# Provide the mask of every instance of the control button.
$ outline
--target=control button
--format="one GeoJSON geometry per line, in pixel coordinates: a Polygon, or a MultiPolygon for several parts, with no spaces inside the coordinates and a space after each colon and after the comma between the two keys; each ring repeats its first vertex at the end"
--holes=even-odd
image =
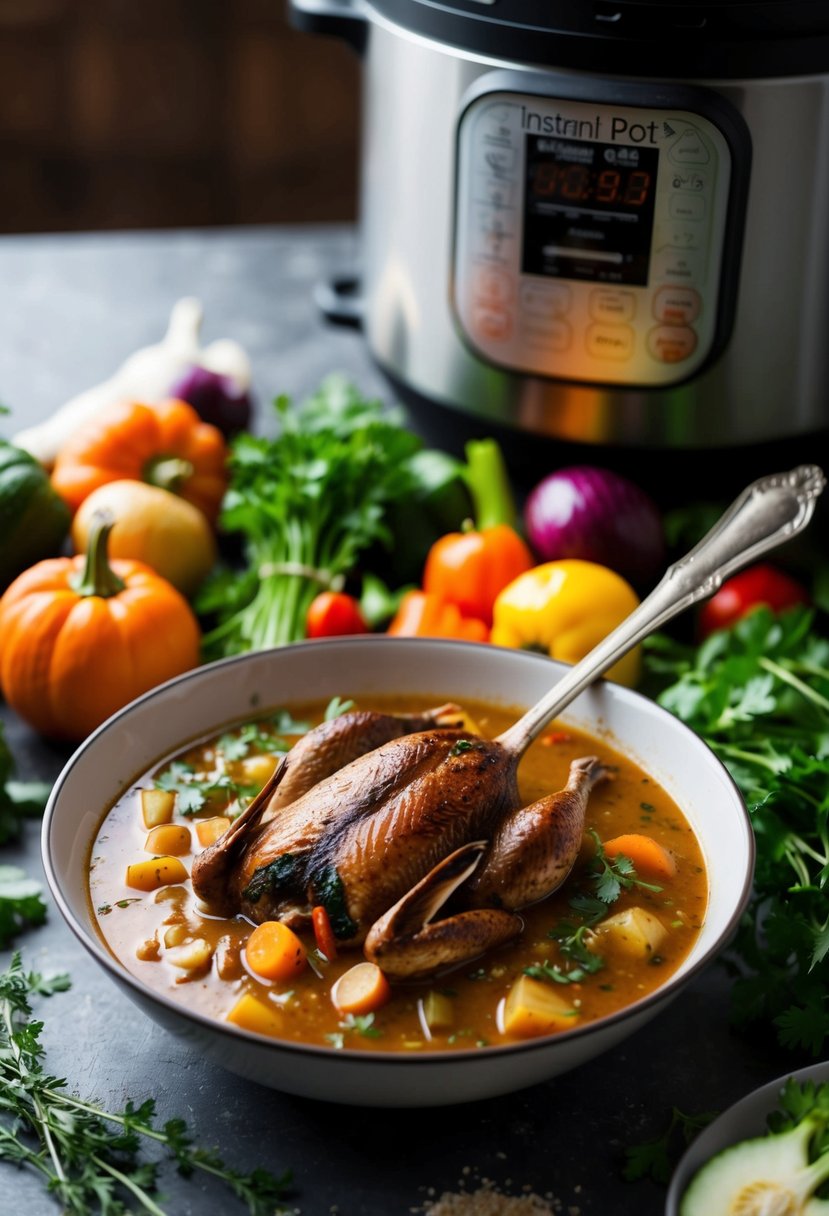
{"type": "Polygon", "coordinates": [[[697,336],[694,330],[688,326],[667,325],[656,327],[650,330],[647,340],[648,352],[658,361],[668,363],[676,363],[686,359],[695,351],[697,344],[697,336]]]}
{"type": "Polygon", "coordinates": [[[700,174],[695,172],[683,173],[678,172],[674,174],[671,183],[673,189],[677,190],[692,191],[696,193],[702,192],[706,189],[707,183],[707,178],[700,174]]]}
{"type": "Polygon", "coordinates": [[[511,148],[489,147],[485,151],[483,159],[486,170],[497,178],[508,175],[515,167],[516,159],[516,150],[511,148]]]}
{"type": "Polygon", "coordinates": [[[659,281],[674,284],[691,286],[702,281],[704,268],[702,259],[699,253],[689,252],[669,248],[656,254],[653,260],[653,278],[659,281]]]}
{"type": "Polygon", "coordinates": [[[507,209],[512,207],[514,186],[507,180],[500,180],[496,178],[491,178],[486,181],[483,189],[482,200],[491,207],[495,209],[507,209]]]}
{"type": "Polygon", "coordinates": [[[505,341],[511,337],[512,331],[512,316],[507,310],[493,307],[476,307],[473,316],[473,322],[477,335],[482,338],[498,342],[505,341]]]}
{"type": "Polygon", "coordinates": [[[527,313],[538,314],[544,316],[554,314],[563,314],[567,312],[570,306],[571,294],[570,288],[563,284],[538,284],[531,282],[524,282],[521,288],[521,301],[522,309],[527,313]]]}
{"type": "Polygon", "coordinates": [[[707,164],[710,159],[710,154],[697,128],[689,127],[669,150],[669,157],[674,163],[683,165],[700,164],[707,164]]]}
{"type": "Polygon", "coordinates": [[[634,342],[634,331],[630,326],[622,325],[606,325],[592,324],[588,326],[586,337],[586,347],[589,354],[595,358],[626,360],[633,354],[634,342]]]}
{"type": "Polygon", "coordinates": [[[479,302],[499,305],[509,302],[513,295],[513,282],[510,276],[504,271],[493,268],[482,268],[477,273],[475,279],[475,296],[479,302]]]}
{"type": "Polygon", "coordinates": [[[705,200],[701,194],[674,194],[670,196],[669,210],[671,218],[687,221],[696,221],[704,218],[705,200]]]}
{"type": "Polygon", "coordinates": [[[676,286],[663,286],[658,289],[653,298],[653,314],[656,319],[669,325],[686,325],[696,320],[701,310],[701,298],[698,292],[692,288],[676,286]]]}
{"type": "Polygon", "coordinates": [[[522,326],[522,335],[527,345],[533,347],[542,347],[548,351],[560,352],[568,349],[572,342],[572,328],[568,323],[558,318],[545,319],[533,317],[522,326]]]}
{"type": "Polygon", "coordinates": [[[631,292],[606,289],[598,289],[591,292],[589,298],[589,308],[590,316],[598,322],[619,323],[631,320],[634,316],[636,304],[635,295],[631,292]]]}

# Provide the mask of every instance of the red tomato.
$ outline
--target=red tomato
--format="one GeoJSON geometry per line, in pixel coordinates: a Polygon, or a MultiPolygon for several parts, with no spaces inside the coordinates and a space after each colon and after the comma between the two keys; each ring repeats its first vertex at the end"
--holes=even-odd
{"type": "Polygon", "coordinates": [[[353,597],[341,592],[326,591],[316,596],[309,607],[306,620],[306,635],[309,639],[368,633],[368,629],[360,611],[359,602],[353,597]]]}
{"type": "Polygon", "coordinates": [[[804,586],[770,564],[759,564],[750,567],[725,582],[720,589],[702,608],[699,619],[700,635],[705,638],[716,630],[729,627],[758,605],[767,605],[776,613],[799,604],[810,603],[810,598],[804,586]]]}

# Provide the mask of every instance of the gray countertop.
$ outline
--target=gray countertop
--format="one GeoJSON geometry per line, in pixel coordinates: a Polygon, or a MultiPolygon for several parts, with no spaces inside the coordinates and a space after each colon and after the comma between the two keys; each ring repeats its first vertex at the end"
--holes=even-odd
{"type": "MultiPolygon", "coordinates": [[[[623,1147],[660,1133],[674,1105],[688,1112],[720,1109],[799,1062],[770,1055],[729,1031],[726,977],[716,966],[695,981],[657,1020],[615,1050],[570,1074],[514,1095],[471,1105],[419,1111],[380,1111],[339,1107],[283,1095],[227,1074],[145,1018],[85,953],[53,907],[47,925],[18,939],[27,967],[71,972],[72,991],[53,997],[44,1010],[49,1071],[66,1078],[72,1091],[117,1107],[153,1095],[162,1118],[183,1115],[199,1143],[213,1146],[238,1167],[292,1168],[295,1182],[294,1206],[306,1216],[402,1216],[436,1195],[491,1179],[509,1194],[553,1195],[570,1216],[659,1216],[665,1193],[654,1184],[622,1182],[623,1147]]],[[[0,399],[15,412],[5,434],[45,417],[66,398],[108,376],[131,350],[161,337],[172,304],[182,295],[197,295],[205,304],[204,340],[231,335],[249,348],[260,407],[278,392],[302,396],[333,370],[344,370],[366,391],[390,395],[356,331],[326,328],[315,312],[310,290],[321,276],[349,269],[356,245],[349,229],[296,229],[0,239],[0,399]]],[[[70,751],[43,742],[3,707],[0,711],[23,778],[54,779],[70,751]]],[[[242,1211],[223,1191],[164,1171],[165,1211],[177,1215],[217,1216],[242,1211]]],[[[0,1164],[0,1214],[46,1216],[58,1210],[35,1177],[0,1164]]],[[[2,859],[40,874],[38,826],[30,823],[22,848],[4,849],[2,859]]]]}

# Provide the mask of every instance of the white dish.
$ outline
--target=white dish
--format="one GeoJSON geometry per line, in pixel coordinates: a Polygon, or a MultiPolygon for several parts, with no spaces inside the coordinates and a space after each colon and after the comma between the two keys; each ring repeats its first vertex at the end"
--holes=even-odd
{"type": "Polygon", "coordinates": [[[734,930],[750,893],[754,851],[752,830],[741,797],[725,768],[694,733],[651,701],[619,685],[601,682],[581,694],[561,719],[598,735],[636,761],[676,799],[698,836],[708,869],[710,899],[704,926],[688,957],[660,989],[612,1016],[559,1035],[479,1050],[406,1056],[319,1048],[265,1038],[189,1011],[183,1004],[141,985],[106,949],[93,924],[87,893],[87,861],[103,813],[135,778],[178,745],[273,707],[337,695],[364,700],[374,694],[414,694],[461,701],[476,698],[518,707],[531,705],[560,678],[567,668],[537,654],[452,641],[376,638],[319,641],[247,655],[198,668],[149,692],[106,721],[73,755],[55,785],[44,819],[42,846],[47,878],[61,912],[84,946],[117,983],[151,1017],[230,1070],[287,1092],[345,1103],[386,1106],[418,1106],[457,1103],[513,1091],[550,1078],[602,1053],[642,1026],[680,992],[683,986],[722,949],[734,930]]]}
{"type": "Polygon", "coordinates": [[[782,1076],[752,1092],[729,1108],[697,1136],[681,1159],[673,1175],[666,1200],[666,1216],[678,1216],[681,1200],[693,1177],[706,1162],[725,1149],[742,1141],[763,1136],[768,1131],[767,1116],[777,1108],[781,1089],[790,1077],[800,1084],[810,1080],[818,1084],[829,1081],[829,1062],[822,1062],[782,1076]]]}

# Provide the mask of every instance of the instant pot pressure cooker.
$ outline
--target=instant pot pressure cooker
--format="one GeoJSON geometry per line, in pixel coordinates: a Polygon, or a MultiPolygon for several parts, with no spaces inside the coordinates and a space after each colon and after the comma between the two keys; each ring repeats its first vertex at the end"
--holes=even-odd
{"type": "Polygon", "coordinates": [[[822,0],[685,0],[291,0],[293,20],[302,28],[341,35],[361,50],[365,66],[361,218],[363,263],[357,299],[341,283],[332,311],[360,318],[373,356],[403,393],[476,420],[580,444],[657,449],[732,447],[824,435],[829,422],[829,4],[822,0]]]}

